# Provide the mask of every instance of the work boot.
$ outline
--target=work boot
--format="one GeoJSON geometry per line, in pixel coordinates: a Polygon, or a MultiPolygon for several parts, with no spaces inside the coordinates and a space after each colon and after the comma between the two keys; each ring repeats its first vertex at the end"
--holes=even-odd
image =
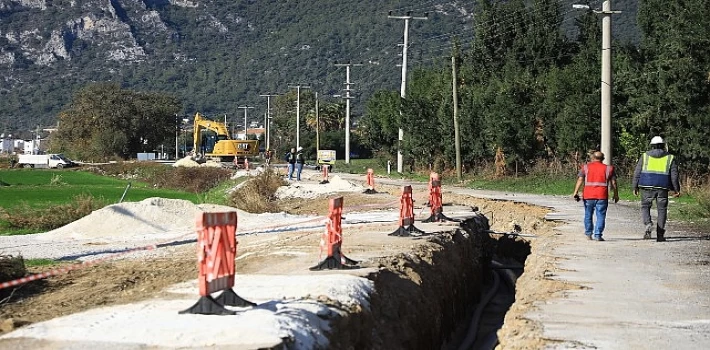
{"type": "Polygon", "coordinates": [[[650,224],[646,224],[646,226],[644,234],[643,239],[651,239],[651,234],[653,225],[651,224],[653,223],[648,223],[650,224]]]}
{"type": "Polygon", "coordinates": [[[659,242],[665,242],[666,240],[664,236],[665,232],[665,230],[663,229],[657,228],[657,236],[656,241],[659,242]]]}

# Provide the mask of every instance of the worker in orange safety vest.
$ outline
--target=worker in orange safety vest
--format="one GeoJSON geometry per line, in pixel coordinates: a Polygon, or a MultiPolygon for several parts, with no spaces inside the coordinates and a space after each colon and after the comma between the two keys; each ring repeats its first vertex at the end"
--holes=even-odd
{"type": "Polygon", "coordinates": [[[578,179],[575,186],[573,196],[578,202],[580,199],[578,192],[584,183],[584,187],[582,197],[585,209],[585,215],[584,219],[585,233],[588,239],[598,241],[604,241],[603,234],[605,226],[606,213],[608,208],[609,190],[609,185],[613,191],[614,204],[619,200],[615,171],[613,166],[603,164],[604,154],[599,151],[595,151],[592,155],[592,161],[582,166],[578,174],[578,179]],[[596,212],[596,225],[593,224],[593,216],[596,212]]]}

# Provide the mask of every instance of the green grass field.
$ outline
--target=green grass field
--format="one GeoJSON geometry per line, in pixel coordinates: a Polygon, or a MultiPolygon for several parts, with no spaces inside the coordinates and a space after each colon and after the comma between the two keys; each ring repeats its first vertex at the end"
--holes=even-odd
{"type": "MultiPolygon", "coordinates": [[[[0,171],[0,207],[10,209],[19,205],[23,202],[32,207],[46,207],[51,205],[69,203],[76,195],[85,194],[99,198],[103,198],[109,202],[118,202],[122,195],[129,181],[115,178],[97,175],[87,172],[72,170],[4,169],[0,171]]],[[[123,201],[138,201],[151,197],[158,197],[184,199],[197,203],[199,200],[198,195],[179,191],[153,188],[147,184],[139,182],[131,182],[131,186],[123,201]]]]}

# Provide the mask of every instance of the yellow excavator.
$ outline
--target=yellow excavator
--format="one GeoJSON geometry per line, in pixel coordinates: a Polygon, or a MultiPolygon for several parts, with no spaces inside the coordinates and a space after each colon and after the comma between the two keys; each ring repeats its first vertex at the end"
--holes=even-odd
{"type": "Polygon", "coordinates": [[[199,112],[195,114],[193,135],[194,143],[193,148],[196,158],[202,157],[223,162],[233,162],[235,157],[253,157],[259,155],[259,146],[257,140],[235,140],[230,137],[229,131],[225,124],[203,117],[199,112]],[[208,130],[216,133],[216,139],[213,147],[205,142],[202,134],[203,130],[208,130]]]}

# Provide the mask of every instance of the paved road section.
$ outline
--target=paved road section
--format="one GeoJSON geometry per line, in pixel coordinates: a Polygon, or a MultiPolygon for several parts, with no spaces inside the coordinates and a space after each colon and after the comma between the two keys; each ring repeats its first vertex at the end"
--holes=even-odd
{"type": "MultiPolygon", "coordinates": [[[[620,202],[609,206],[604,242],[589,241],[583,233],[583,204],[568,197],[520,194],[462,189],[448,186],[443,190],[484,198],[528,203],[553,209],[546,219],[564,222],[557,230],[560,234],[553,236],[551,259],[556,259],[560,272],[552,278],[582,286],[582,290],[571,290],[550,300],[537,302],[536,309],[525,316],[542,324],[544,338],[553,340],[547,348],[555,349],[710,349],[710,233],[679,231],[671,220],[668,224],[667,241],[660,243],[653,240],[644,240],[638,202],[620,202]]],[[[377,178],[376,183],[400,185],[404,182],[377,178]]]]}
{"type": "Polygon", "coordinates": [[[558,266],[563,271],[553,278],[582,285],[586,289],[569,291],[564,296],[538,303],[538,308],[526,316],[542,323],[544,338],[556,340],[549,348],[558,349],[710,349],[710,241],[707,233],[703,234],[674,230],[673,223],[668,223],[667,242],[659,243],[654,240],[642,240],[643,228],[637,203],[625,202],[610,205],[603,242],[590,241],[583,234],[583,205],[565,197],[527,195],[474,191],[458,191],[481,197],[519,201],[554,208],[548,219],[565,221],[566,225],[559,227],[552,253],[558,260],[558,266]]]}

